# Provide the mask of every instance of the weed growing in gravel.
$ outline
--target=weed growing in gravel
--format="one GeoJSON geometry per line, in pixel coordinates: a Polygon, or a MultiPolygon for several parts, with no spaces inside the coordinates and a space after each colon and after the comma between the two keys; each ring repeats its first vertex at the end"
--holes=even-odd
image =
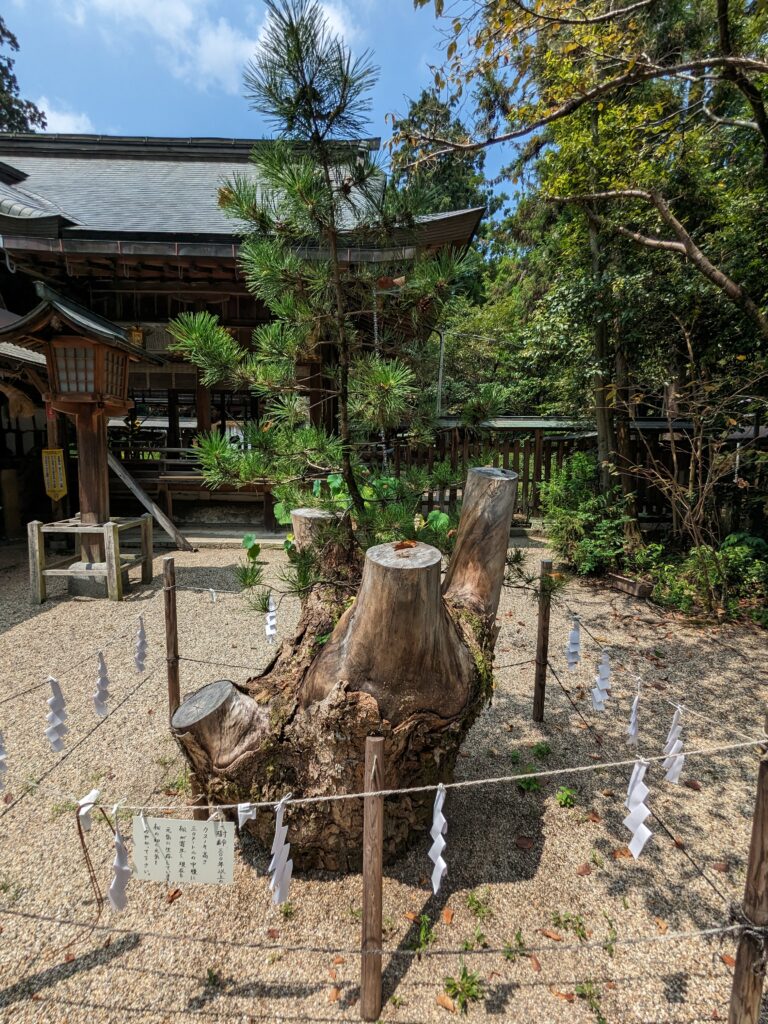
{"type": "Polygon", "coordinates": [[[587,932],[585,923],[581,915],[571,913],[570,911],[562,912],[558,911],[553,914],[552,919],[553,925],[562,929],[573,932],[582,943],[588,939],[587,932]]]}
{"type": "Polygon", "coordinates": [[[467,897],[467,905],[470,910],[480,921],[484,921],[493,916],[493,912],[489,904],[489,894],[487,890],[483,893],[476,891],[470,892],[467,897]]]}
{"type": "Polygon", "coordinates": [[[17,902],[21,896],[23,892],[22,886],[5,873],[0,873],[0,893],[7,898],[8,902],[13,903],[17,902]]]}
{"type": "Polygon", "coordinates": [[[185,766],[180,771],[176,777],[168,782],[166,786],[166,792],[175,795],[191,795],[191,788],[188,770],[185,766]]]}
{"type": "Polygon", "coordinates": [[[590,860],[592,864],[601,869],[605,867],[605,861],[602,855],[598,851],[593,849],[590,855],[590,860]]]}
{"type": "Polygon", "coordinates": [[[422,953],[426,951],[432,943],[436,942],[436,935],[430,919],[428,915],[424,914],[418,918],[418,933],[411,943],[410,948],[418,953],[422,953]]]}
{"type": "Polygon", "coordinates": [[[602,1012],[601,1001],[601,993],[592,980],[589,979],[584,982],[576,985],[575,990],[576,994],[579,998],[584,999],[587,1005],[595,1016],[597,1024],[608,1024],[602,1012]]]}
{"type": "Polygon", "coordinates": [[[280,905],[279,909],[284,919],[288,920],[292,919],[295,915],[295,908],[291,902],[286,902],[280,905]]]}
{"type": "Polygon", "coordinates": [[[362,909],[350,906],[349,910],[349,914],[352,920],[359,923],[362,919],[362,909]]]}
{"type": "Polygon", "coordinates": [[[207,971],[205,983],[206,987],[212,989],[219,989],[222,985],[222,979],[220,973],[214,969],[209,967],[207,971]]]}
{"type": "Polygon", "coordinates": [[[470,951],[476,948],[487,948],[488,946],[487,938],[478,925],[475,928],[472,938],[464,941],[461,947],[466,951],[470,951]]]}
{"type": "MultiPolygon", "coordinates": [[[[520,779],[516,782],[519,789],[525,792],[538,792],[541,788],[541,784],[537,778],[530,778],[526,779],[520,779]]],[[[526,774],[536,772],[536,766],[528,764],[524,770],[526,774]]]]}
{"type": "Polygon", "coordinates": [[[545,741],[539,741],[532,748],[532,753],[535,758],[541,760],[551,755],[552,749],[549,743],[545,741]]]}
{"type": "Polygon", "coordinates": [[[483,986],[478,972],[468,971],[465,963],[462,959],[460,972],[458,977],[449,976],[445,978],[445,991],[456,1003],[461,1013],[467,1013],[470,1003],[480,1001],[483,997],[483,986]]]}
{"type": "Polygon", "coordinates": [[[78,806],[77,802],[72,800],[68,800],[61,803],[56,803],[52,805],[50,810],[51,820],[55,820],[65,814],[76,811],[78,806]]]}
{"type": "Polygon", "coordinates": [[[617,933],[613,919],[603,910],[603,915],[608,925],[608,935],[603,943],[603,948],[612,958],[615,954],[615,948],[617,937],[617,933]]]}
{"type": "Polygon", "coordinates": [[[390,1004],[397,1008],[403,1005],[405,1001],[403,996],[395,995],[390,996],[389,1000],[390,1004]]]}
{"type": "Polygon", "coordinates": [[[508,960],[513,962],[520,957],[524,957],[528,955],[528,950],[523,938],[521,930],[518,929],[515,933],[512,942],[505,944],[503,956],[508,960]]]}
{"type": "Polygon", "coordinates": [[[556,802],[560,807],[567,808],[572,808],[576,805],[577,792],[569,787],[561,786],[557,791],[555,795],[556,802]]]}
{"type": "Polygon", "coordinates": [[[507,756],[509,761],[514,765],[520,764],[521,759],[521,755],[519,751],[512,749],[514,750],[509,751],[507,756]]]}

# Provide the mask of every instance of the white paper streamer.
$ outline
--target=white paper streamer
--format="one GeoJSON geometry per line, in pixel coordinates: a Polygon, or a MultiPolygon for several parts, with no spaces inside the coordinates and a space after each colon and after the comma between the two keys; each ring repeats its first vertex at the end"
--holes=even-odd
{"type": "Polygon", "coordinates": [[[645,805],[645,800],[650,793],[644,782],[644,778],[649,763],[639,759],[634,765],[628,788],[627,796],[624,806],[630,811],[623,821],[624,826],[632,832],[633,837],[628,847],[634,858],[638,858],[644,846],[653,834],[644,823],[650,812],[649,808],[645,805]]]}
{"type": "Polygon", "coordinates": [[[611,674],[610,661],[608,653],[604,651],[599,662],[597,675],[594,677],[595,685],[591,692],[593,710],[598,711],[605,711],[605,702],[611,690],[611,674]]]}
{"type": "Polygon", "coordinates": [[[255,820],[257,815],[257,808],[249,803],[241,803],[237,805],[238,825],[238,829],[242,830],[245,823],[249,820],[255,820]]]}
{"type": "Polygon", "coordinates": [[[665,779],[671,783],[678,784],[685,758],[682,753],[683,743],[681,736],[682,726],[681,722],[682,714],[682,709],[678,706],[675,711],[672,722],[663,751],[667,756],[662,765],[666,772],[665,779]]]}
{"type": "Polygon", "coordinates": [[[49,711],[46,719],[47,723],[45,734],[54,752],[60,752],[64,746],[64,737],[69,731],[65,722],[68,716],[66,709],[66,705],[59,682],[53,677],[49,675],[48,679],[53,695],[47,700],[49,711]]]}
{"type": "Polygon", "coordinates": [[[142,673],[145,668],[146,658],[148,646],[144,622],[143,615],[139,615],[138,620],[139,625],[136,636],[134,661],[137,672],[142,673]]]}
{"type": "Polygon", "coordinates": [[[565,649],[565,653],[568,670],[572,672],[575,671],[581,657],[580,628],[579,616],[575,613],[573,616],[569,639],[565,649]]]}
{"type": "Polygon", "coordinates": [[[433,892],[437,894],[443,877],[447,871],[447,865],[442,855],[446,845],[444,835],[447,830],[447,820],[442,812],[446,794],[445,786],[440,784],[436,793],[433,810],[433,820],[430,832],[433,843],[429,851],[428,855],[435,865],[431,877],[433,892]]]}
{"type": "Polygon", "coordinates": [[[271,643],[275,643],[277,638],[276,620],[277,621],[276,607],[273,596],[270,594],[268,602],[268,609],[265,616],[265,631],[267,639],[271,643]]]}
{"type": "Polygon", "coordinates": [[[209,591],[211,599],[211,603],[215,605],[217,598],[216,591],[212,588],[210,588],[209,591]]]}
{"type": "Polygon", "coordinates": [[[78,816],[83,832],[90,832],[92,823],[91,817],[91,813],[100,796],[100,790],[94,789],[78,802],[78,816]]]}
{"type": "Polygon", "coordinates": [[[282,798],[275,810],[276,820],[275,833],[271,850],[272,855],[268,870],[270,877],[270,888],[273,894],[273,903],[282,904],[288,899],[293,863],[289,858],[290,846],[286,841],[288,826],[283,824],[283,817],[286,801],[291,797],[289,795],[282,798]]]}
{"type": "Polygon", "coordinates": [[[0,730],[0,793],[5,789],[7,769],[7,756],[3,734],[0,730]]]}
{"type": "Polygon", "coordinates": [[[117,911],[124,910],[127,904],[127,885],[132,875],[132,871],[129,862],[128,854],[123,837],[120,832],[117,813],[114,813],[115,834],[114,838],[115,856],[113,863],[113,869],[114,875],[108,891],[108,897],[111,907],[117,911]]]}
{"type": "Polygon", "coordinates": [[[98,666],[96,684],[96,690],[93,695],[93,702],[94,708],[98,716],[104,719],[108,714],[107,702],[110,696],[109,691],[110,681],[104,656],[102,652],[98,653],[98,666]]]}
{"type": "Polygon", "coordinates": [[[638,746],[639,722],[639,717],[638,713],[639,707],[640,693],[639,690],[633,701],[630,717],[630,721],[627,730],[627,746],[638,746]]]}

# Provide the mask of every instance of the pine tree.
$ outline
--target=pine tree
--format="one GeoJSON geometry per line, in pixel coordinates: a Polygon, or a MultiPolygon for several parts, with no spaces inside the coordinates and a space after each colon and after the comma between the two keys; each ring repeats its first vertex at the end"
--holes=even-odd
{"type": "Polygon", "coordinates": [[[0,49],[6,49],[11,52],[0,53],[0,131],[19,132],[31,132],[36,128],[45,129],[47,123],[45,115],[34,103],[20,98],[18,80],[14,70],[15,60],[10,54],[19,50],[19,44],[17,38],[7,27],[4,19],[0,15],[0,49]]]}
{"type": "Polygon", "coordinates": [[[267,0],[268,16],[261,47],[245,71],[246,92],[252,108],[268,120],[276,137],[255,147],[252,156],[253,174],[235,174],[220,188],[220,206],[243,227],[240,264],[250,290],[264,302],[274,319],[254,330],[251,349],[245,349],[210,313],[182,314],[171,326],[177,349],[201,369],[203,382],[250,390],[265,399],[264,421],[258,429],[246,429],[242,449],[237,450],[216,434],[201,439],[201,461],[210,482],[271,480],[279,497],[309,489],[313,477],[339,470],[349,503],[359,516],[366,514],[365,470],[355,454],[357,442],[383,438],[418,415],[420,393],[413,367],[461,270],[461,260],[451,255],[423,256],[409,262],[367,263],[359,250],[387,247],[399,254],[404,242],[418,244],[418,224],[413,211],[424,205],[424,191],[387,189],[384,173],[363,136],[377,71],[368,52],[355,59],[342,41],[331,33],[320,5],[312,0],[267,0]],[[297,366],[308,361],[322,362],[325,398],[335,402],[336,424],[332,431],[312,423],[308,381],[297,377],[297,366]]]}

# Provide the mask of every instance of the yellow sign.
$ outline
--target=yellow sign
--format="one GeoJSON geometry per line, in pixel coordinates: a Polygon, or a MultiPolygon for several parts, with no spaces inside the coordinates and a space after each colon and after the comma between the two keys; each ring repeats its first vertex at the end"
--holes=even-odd
{"type": "Polygon", "coordinates": [[[64,462],[63,450],[58,448],[42,450],[43,472],[46,492],[53,501],[60,501],[67,493],[67,485],[64,462]]]}

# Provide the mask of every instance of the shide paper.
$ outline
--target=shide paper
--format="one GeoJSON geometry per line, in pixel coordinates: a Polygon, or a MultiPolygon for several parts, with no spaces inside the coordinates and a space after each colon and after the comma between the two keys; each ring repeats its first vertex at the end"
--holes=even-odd
{"type": "Polygon", "coordinates": [[[64,747],[64,737],[69,731],[65,722],[68,716],[66,709],[66,705],[59,682],[53,677],[49,675],[48,679],[53,695],[47,700],[49,711],[46,720],[47,724],[45,735],[49,742],[53,752],[60,752],[64,747]]]}
{"type": "Polygon", "coordinates": [[[580,624],[578,615],[574,614],[565,653],[568,670],[572,672],[575,671],[580,660],[581,653],[580,632],[580,624]]]}
{"type": "Polygon", "coordinates": [[[667,756],[663,763],[663,767],[666,771],[665,780],[678,785],[685,758],[682,753],[683,743],[681,736],[682,726],[681,722],[682,714],[682,709],[678,706],[675,711],[672,722],[663,751],[667,756]]]}
{"type": "Polygon", "coordinates": [[[644,778],[648,767],[648,762],[638,760],[634,765],[628,788],[625,806],[629,812],[622,823],[631,832],[633,837],[628,847],[633,857],[637,860],[646,842],[652,837],[652,832],[644,823],[650,812],[649,808],[644,803],[650,792],[644,782],[644,778]]]}
{"type": "Polygon", "coordinates": [[[104,719],[108,714],[108,709],[107,704],[110,695],[109,692],[110,681],[104,656],[102,652],[98,653],[98,664],[96,684],[96,690],[93,695],[93,700],[94,708],[98,716],[104,719]]]}
{"type": "Polygon", "coordinates": [[[138,628],[136,636],[135,647],[134,662],[137,672],[141,673],[145,670],[146,658],[148,646],[143,616],[141,614],[138,618],[138,628]]]}
{"type": "Polygon", "coordinates": [[[611,672],[609,656],[607,652],[603,652],[598,667],[598,671],[594,679],[595,685],[591,692],[593,710],[598,711],[604,711],[606,700],[611,690],[611,672]]]}
{"type": "Polygon", "coordinates": [[[442,855],[446,845],[445,834],[447,830],[447,820],[442,812],[446,794],[445,787],[440,783],[436,795],[433,810],[433,820],[430,832],[433,842],[428,854],[429,858],[433,861],[434,867],[431,878],[434,895],[438,892],[443,877],[447,871],[447,865],[442,855]]]}
{"type": "Polygon", "coordinates": [[[286,841],[288,826],[283,823],[283,817],[288,797],[284,797],[277,806],[275,812],[276,818],[275,833],[271,850],[272,855],[268,870],[270,877],[270,888],[273,894],[273,902],[278,905],[287,902],[292,874],[293,862],[289,859],[290,845],[286,841]]]}

